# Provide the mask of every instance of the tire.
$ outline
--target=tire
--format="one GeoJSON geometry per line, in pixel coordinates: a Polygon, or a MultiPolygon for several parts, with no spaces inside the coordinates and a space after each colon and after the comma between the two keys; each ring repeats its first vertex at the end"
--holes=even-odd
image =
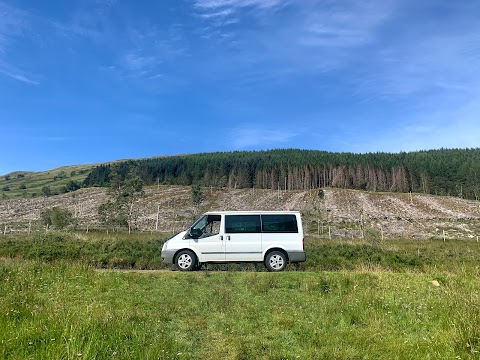
{"type": "Polygon", "coordinates": [[[287,259],[286,254],[280,251],[271,251],[266,255],[264,264],[268,271],[273,272],[278,272],[282,271],[286,268],[287,264],[287,259]]]}
{"type": "Polygon", "coordinates": [[[179,252],[175,258],[175,264],[178,270],[183,271],[194,271],[197,265],[197,260],[196,256],[192,251],[188,250],[183,250],[179,252]]]}

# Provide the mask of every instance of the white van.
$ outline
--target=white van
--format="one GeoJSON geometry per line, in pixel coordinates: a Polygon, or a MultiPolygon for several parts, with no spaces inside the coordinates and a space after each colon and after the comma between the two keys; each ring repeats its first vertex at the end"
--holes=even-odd
{"type": "Polygon", "coordinates": [[[175,264],[180,271],[189,271],[199,269],[203,263],[252,262],[263,262],[269,271],[283,271],[288,263],[303,262],[307,259],[304,249],[304,237],[300,213],[296,211],[220,211],[205,213],[188,229],[174,236],[165,242],[162,249],[161,256],[164,262],[175,264]]]}

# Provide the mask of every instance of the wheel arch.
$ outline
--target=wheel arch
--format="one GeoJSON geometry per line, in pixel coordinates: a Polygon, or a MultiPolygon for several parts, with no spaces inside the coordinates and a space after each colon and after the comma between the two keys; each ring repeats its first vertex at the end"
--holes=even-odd
{"type": "Polygon", "coordinates": [[[274,251],[278,251],[282,252],[285,256],[288,264],[289,260],[289,257],[287,251],[284,249],[280,247],[273,247],[268,249],[264,252],[263,259],[265,261],[268,254],[274,251]]]}
{"type": "Polygon", "coordinates": [[[200,262],[200,258],[198,254],[195,250],[191,248],[186,247],[184,248],[178,249],[175,253],[173,257],[173,261],[174,265],[176,263],[176,259],[179,253],[186,250],[193,252],[196,258],[196,261],[199,262],[200,262]]]}

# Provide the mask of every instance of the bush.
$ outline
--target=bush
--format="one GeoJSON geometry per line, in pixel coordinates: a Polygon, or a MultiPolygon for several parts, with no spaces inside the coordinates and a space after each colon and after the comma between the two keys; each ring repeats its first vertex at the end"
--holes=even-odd
{"type": "Polygon", "coordinates": [[[80,189],[81,185],[76,181],[71,180],[71,181],[68,182],[66,186],[66,190],[69,192],[74,191],[80,189]]]}
{"type": "Polygon", "coordinates": [[[42,188],[42,193],[45,194],[43,195],[47,197],[49,196],[53,193],[52,192],[49,186],[46,186],[42,188]]]}
{"type": "Polygon", "coordinates": [[[53,227],[57,229],[63,229],[68,226],[74,226],[76,222],[71,211],[65,208],[55,207],[47,210],[42,213],[41,216],[42,221],[46,226],[53,227]]]}

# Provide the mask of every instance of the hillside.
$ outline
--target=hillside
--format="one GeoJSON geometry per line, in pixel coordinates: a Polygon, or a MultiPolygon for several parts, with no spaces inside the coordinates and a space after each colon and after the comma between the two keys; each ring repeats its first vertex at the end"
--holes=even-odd
{"type": "Polygon", "coordinates": [[[66,191],[64,189],[70,182],[74,182],[80,186],[88,175],[96,165],[73,165],[71,166],[64,166],[54,169],[46,171],[38,172],[16,171],[0,177],[0,189],[2,200],[17,198],[30,198],[39,196],[43,196],[43,188],[49,187],[51,194],[59,194],[66,191]]]}
{"type": "Polygon", "coordinates": [[[222,152],[172,156],[124,161],[96,166],[84,181],[83,186],[108,186],[113,178],[122,180],[133,174],[141,178],[146,185],[160,184],[171,185],[199,185],[207,187],[211,186],[219,188],[244,188],[296,190],[308,190],[322,188],[337,188],[393,192],[412,192],[451,196],[478,200],[480,193],[480,149],[445,149],[424,151],[393,153],[370,153],[362,154],[293,149],[278,149],[265,151],[222,152]]]}
{"type": "MultiPolygon", "coordinates": [[[[374,239],[385,237],[403,237],[424,238],[428,237],[473,238],[480,234],[480,205],[478,201],[449,197],[422,194],[384,193],[345,189],[301,190],[283,191],[263,189],[231,189],[217,190],[213,188],[202,188],[203,199],[198,208],[192,205],[190,186],[150,186],[145,188],[145,197],[136,203],[134,210],[137,215],[136,227],[142,231],[163,231],[174,232],[187,227],[199,213],[209,210],[249,210],[253,209],[270,210],[300,210],[303,215],[305,230],[308,234],[315,235],[349,238],[368,237],[374,239]],[[159,219],[157,227],[157,211],[159,219]]],[[[56,206],[69,208],[78,220],[80,228],[85,229],[101,228],[98,219],[98,207],[107,200],[106,188],[83,188],[72,192],[55,196],[4,200],[0,204],[0,225],[2,230],[6,228],[8,232],[27,232],[30,224],[34,230],[40,228],[39,219],[43,210],[56,206]]]]}

